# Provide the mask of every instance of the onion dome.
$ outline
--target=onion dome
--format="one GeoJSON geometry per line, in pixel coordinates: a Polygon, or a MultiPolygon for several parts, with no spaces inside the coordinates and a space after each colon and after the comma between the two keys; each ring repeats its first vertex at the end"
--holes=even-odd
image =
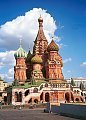
{"type": "Polygon", "coordinates": [[[43,22],[43,17],[42,19],[41,14],[39,18],[38,17],[38,22],[43,22]]]}
{"type": "Polygon", "coordinates": [[[26,62],[27,64],[29,62],[30,63],[33,56],[30,51],[30,49],[27,55],[26,62]]]}
{"type": "Polygon", "coordinates": [[[27,56],[27,54],[25,50],[20,46],[18,50],[16,51],[14,55],[16,59],[17,58],[26,58],[27,56]]]}
{"type": "Polygon", "coordinates": [[[54,41],[53,39],[50,44],[49,44],[47,49],[49,53],[49,51],[59,51],[59,47],[58,46],[54,41]]]}
{"type": "Polygon", "coordinates": [[[31,55],[30,49],[27,55],[27,57],[28,59],[31,55]]]}
{"type": "Polygon", "coordinates": [[[36,54],[31,60],[32,63],[36,63],[41,64],[42,62],[41,56],[40,58],[39,55],[36,54]]]}

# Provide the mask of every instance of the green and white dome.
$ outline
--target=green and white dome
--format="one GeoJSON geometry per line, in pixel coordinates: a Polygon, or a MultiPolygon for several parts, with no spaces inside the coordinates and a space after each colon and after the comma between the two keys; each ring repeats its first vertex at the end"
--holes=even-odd
{"type": "Polygon", "coordinates": [[[27,54],[25,50],[20,46],[18,50],[14,53],[15,58],[26,58],[27,56],[27,54]]]}

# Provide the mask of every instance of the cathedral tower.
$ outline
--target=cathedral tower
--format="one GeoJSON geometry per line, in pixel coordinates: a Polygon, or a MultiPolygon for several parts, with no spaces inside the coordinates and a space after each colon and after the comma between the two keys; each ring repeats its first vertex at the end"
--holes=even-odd
{"type": "Polygon", "coordinates": [[[16,60],[16,65],[14,67],[14,80],[17,81],[15,80],[19,81],[20,84],[24,83],[26,80],[26,68],[25,59],[27,56],[26,52],[25,51],[22,47],[21,44],[19,48],[17,51],[16,51],[14,55],[16,60]]]}
{"type": "Polygon", "coordinates": [[[48,53],[48,59],[46,65],[46,78],[53,79],[54,82],[57,82],[64,79],[62,72],[62,68],[63,64],[61,56],[58,54],[59,48],[57,44],[55,44],[54,39],[53,41],[53,37],[52,40],[50,44],[49,44],[47,49],[48,53]]]}
{"type": "Polygon", "coordinates": [[[47,50],[48,42],[44,34],[43,29],[43,18],[40,16],[38,20],[39,24],[39,28],[37,36],[34,42],[33,53],[34,54],[39,54],[37,55],[41,56],[42,59],[44,59],[44,52],[47,50]]]}
{"type": "Polygon", "coordinates": [[[41,69],[42,71],[42,65],[41,67],[42,61],[41,57],[38,57],[40,56],[36,54],[31,60],[31,61],[33,65],[33,69],[31,75],[31,77],[35,79],[36,82],[41,79],[43,79],[43,75],[41,69]]]}

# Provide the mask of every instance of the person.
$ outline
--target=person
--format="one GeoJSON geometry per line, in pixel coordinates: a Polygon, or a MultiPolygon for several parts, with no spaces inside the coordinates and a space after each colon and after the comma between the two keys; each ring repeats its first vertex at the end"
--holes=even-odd
{"type": "Polygon", "coordinates": [[[0,103],[0,109],[2,109],[2,100],[0,103]]]}
{"type": "Polygon", "coordinates": [[[19,110],[21,110],[21,102],[20,105],[19,110]]]}
{"type": "Polygon", "coordinates": [[[16,109],[16,104],[15,102],[14,109],[16,109]]]}

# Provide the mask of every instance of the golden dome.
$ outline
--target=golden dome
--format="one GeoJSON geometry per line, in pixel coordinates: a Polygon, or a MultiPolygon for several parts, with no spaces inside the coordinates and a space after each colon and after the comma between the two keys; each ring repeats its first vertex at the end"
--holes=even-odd
{"type": "Polygon", "coordinates": [[[36,63],[41,64],[42,62],[41,56],[40,58],[39,55],[36,54],[31,60],[32,63],[36,63]]]}
{"type": "Polygon", "coordinates": [[[50,44],[48,46],[47,50],[50,51],[58,51],[59,49],[58,45],[53,41],[55,40],[52,40],[50,44]]]}

